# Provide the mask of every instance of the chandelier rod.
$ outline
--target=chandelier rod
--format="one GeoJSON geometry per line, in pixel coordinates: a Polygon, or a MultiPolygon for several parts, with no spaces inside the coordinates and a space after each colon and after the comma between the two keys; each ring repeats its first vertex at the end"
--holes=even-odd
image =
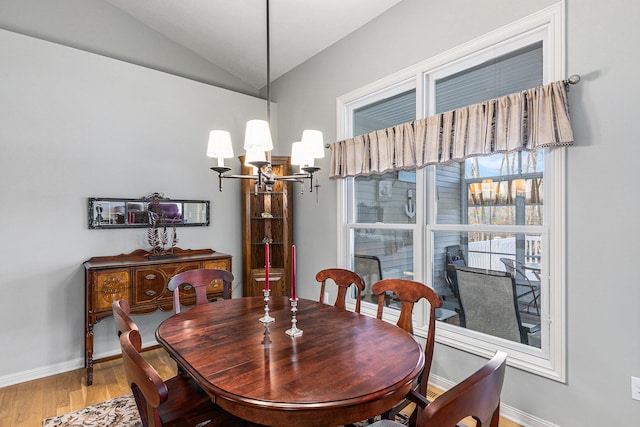
{"type": "MultiPolygon", "coordinates": [[[[270,84],[270,4],[269,0],[266,0],[266,39],[267,71],[266,75],[267,79],[266,85],[267,101],[267,122],[269,125],[269,132],[271,132],[271,122],[270,105],[271,101],[270,84]]],[[[266,153],[266,159],[270,164],[271,160],[271,153],[270,151],[266,153]]]]}
{"type": "Polygon", "coordinates": [[[269,4],[269,0],[266,0],[266,43],[267,65],[267,80],[266,84],[267,102],[267,120],[271,126],[270,119],[270,21],[269,4]]]}
{"type": "MultiPolygon", "coordinates": [[[[272,158],[271,154],[271,150],[265,152],[265,161],[254,161],[249,163],[256,168],[256,174],[246,175],[225,174],[231,170],[231,168],[224,166],[222,154],[218,153],[214,133],[219,131],[211,131],[208,149],[208,154],[212,157],[218,157],[218,166],[210,168],[218,173],[219,183],[219,191],[222,191],[223,187],[222,183],[224,178],[246,179],[254,179],[256,188],[265,184],[267,191],[271,191],[271,186],[277,181],[297,182],[302,183],[309,178],[309,191],[313,192],[313,175],[321,169],[317,167],[307,165],[301,165],[301,172],[291,175],[287,175],[287,170],[283,176],[277,176],[273,173],[271,162],[272,158]]],[[[270,64],[270,0],[265,0],[266,8],[266,60],[267,69],[266,78],[267,122],[270,133],[271,131],[271,113],[270,64]]],[[[320,144],[322,144],[322,133],[318,131],[310,131],[320,134],[320,144]]],[[[227,131],[227,143],[231,145],[229,134],[227,131]]],[[[303,131],[303,142],[304,140],[304,134],[308,131],[303,131]]],[[[232,147],[227,150],[232,153],[232,147]]],[[[316,138],[312,135],[311,140],[316,138]]],[[[226,151],[221,152],[226,154],[226,151]]]]}

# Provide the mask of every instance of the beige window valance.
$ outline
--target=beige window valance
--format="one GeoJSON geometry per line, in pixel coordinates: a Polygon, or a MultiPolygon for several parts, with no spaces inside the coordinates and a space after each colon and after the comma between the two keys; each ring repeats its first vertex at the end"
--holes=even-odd
{"type": "Polygon", "coordinates": [[[573,138],[569,117],[567,93],[567,84],[564,80],[553,83],[414,121],[336,142],[330,145],[331,155],[330,178],[342,178],[386,173],[395,170],[410,169],[463,160],[469,157],[524,150],[532,151],[540,148],[571,145],[573,138]]]}

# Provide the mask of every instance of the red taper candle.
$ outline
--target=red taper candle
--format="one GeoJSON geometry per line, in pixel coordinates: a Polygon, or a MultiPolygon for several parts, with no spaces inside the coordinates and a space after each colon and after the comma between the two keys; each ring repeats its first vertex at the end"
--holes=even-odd
{"type": "Polygon", "coordinates": [[[269,290],[269,244],[268,241],[265,245],[265,279],[264,290],[267,291],[269,290]]]}
{"type": "Polygon", "coordinates": [[[291,279],[292,287],[291,291],[292,293],[291,298],[296,301],[296,264],[295,249],[295,245],[292,245],[292,258],[291,256],[292,270],[291,279]]]}

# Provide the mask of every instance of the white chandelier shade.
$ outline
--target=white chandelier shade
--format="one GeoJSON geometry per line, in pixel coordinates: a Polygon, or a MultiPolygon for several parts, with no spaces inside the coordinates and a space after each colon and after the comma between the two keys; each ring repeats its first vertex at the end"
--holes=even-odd
{"type": "Polygon", "coordinates": [[[304,130],[303,133],[301,142],[307,146],[310,152],[312,159],[319,158],[324,158],[324,148],[323,135],[321,131],[315,130],[304,130]]]}
{"type": "Polygon", "coordinates": [[[244,146],[244,150],[263,151],[269,151],[273,150],[273,143],[269,123],[265,120],[260,120],[257,119],[253,120],[249,120],[246,124],[244,146]]]}
{"type": "Polygon", "coordinates": [[[233,158],[233,150],[230,133],[228,131],[220,130],[212,130],[210,132],[207,151],[207,156],[219,159],[218,160],[218,166],[224,166],[224,158],[233,158]]]}

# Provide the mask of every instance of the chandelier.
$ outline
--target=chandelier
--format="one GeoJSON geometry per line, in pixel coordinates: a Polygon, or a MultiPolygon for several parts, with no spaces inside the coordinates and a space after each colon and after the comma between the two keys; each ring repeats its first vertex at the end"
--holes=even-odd
{"type": "Polygon", "coordinates": [[[273,148],[270,125],[270,26],[269,0],[266,0],[266,26],[267,80],[266,84],[267,100],[267,120],[251,120],[247,122],[245,132],[244,149],[246,150],[245,165],[253,167],[253,173],[248,175],[227,174],[232,169],[224,165],[224,159],[234,157],[230,133],[224,130],[210,130],[207,152],[207,156],[217,158],[217,166],[210,168],[219,174],[219,191],[223,190],[223,179],[228,178],[254,180],[256,189],[260,188],[266,191],[271,191],[274,184],[278,181],[303,182],[309,179],[309,191],[313,192],[313,175],[321,169],[313,165],[315,159],[324,157],[324,148],[322,132],[315,130],[304,130],[301,140],[292,144],[290,164],[299,167],[299,172],[290,175],[278,176],[273,171],[271,163],[271,152],[273,148]]]}

